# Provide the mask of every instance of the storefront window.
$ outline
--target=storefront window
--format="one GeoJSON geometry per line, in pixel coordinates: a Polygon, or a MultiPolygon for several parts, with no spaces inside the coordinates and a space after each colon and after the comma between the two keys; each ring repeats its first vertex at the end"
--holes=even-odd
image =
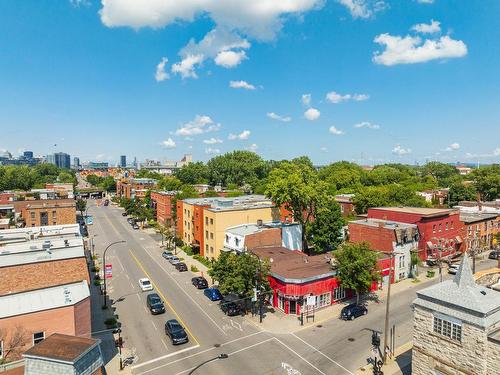
{"type": "Polygon", "coordinates": [[[327,293],[325,293],[318,296],[316,296],[316,302],[315,307],[318,308],[319,308],[331,305],[331,293],[329,292],[327,293]]]}
{"type": "Polygon", "coordinates": [[[334,300],[340,300],[345,298],[346,294],[346,293],[345,289],[341,287],[338,287],[334,289],[334,300]]]}

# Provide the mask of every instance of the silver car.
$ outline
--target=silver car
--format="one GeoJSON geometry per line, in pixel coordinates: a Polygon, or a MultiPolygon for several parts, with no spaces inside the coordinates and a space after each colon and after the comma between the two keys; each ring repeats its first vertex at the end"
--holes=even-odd
{"type": "Polygon", "coordinates": [[[169,261],[172,265],[176,265],[174,264],[180,263],[180,259],[176,256],[174,256],[170,258],[169,261]]]}

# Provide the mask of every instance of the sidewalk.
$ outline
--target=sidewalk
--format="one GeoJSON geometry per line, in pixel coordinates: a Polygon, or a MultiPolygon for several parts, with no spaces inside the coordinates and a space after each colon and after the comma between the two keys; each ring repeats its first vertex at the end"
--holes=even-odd
{"type": "MultiPolygon", "coordinates": [[[[412,342],[408,342],[395,350],[395,357],[392,359],[388,359],[386,364],[381,368],[385,375],[411,375],[412,347],[412,342]]],[[[367,365],[355,371],[355,375],[368,374],[372,374],[373,369],[372,365],[367,365]]]]}

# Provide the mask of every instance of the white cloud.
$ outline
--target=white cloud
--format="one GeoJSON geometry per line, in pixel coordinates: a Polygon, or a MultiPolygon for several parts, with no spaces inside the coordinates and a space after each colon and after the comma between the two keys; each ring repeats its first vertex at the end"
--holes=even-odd
{"type": "Polygon", "coordinates": [[[248,90],[255,90],[256,88],[255,86],[245,81],[241,80],[239,81],[231,81],[229,82],[229,86],[232,88],[242,88],[248,90]]]}
{"type": "Polygon", "coordinates": [[[179,73],[183,79],[186,78],[198,78],[198,77],[195,71],[195,67],[204,61],[203,55],[187,55],[178,63],[173,64],[171,69],[173,73],[179,73]]]}
{"type": "Polygon", "coordinates": [[[348,94],[342,95],[334,91],[333,91],[326,93],[326,100],[330,102],[331,103],[337,104],[342,102],[351,100],[358,101],[364,101],[369,99],[369,95],[365,94],[352,94],[354,95],[348,94]]]}
{"type": "Polygon", "coordinates": [[[214,148],[208,147],[210,148],[206,148],[205,151],[206,154],[218,154],[220,153],[220,149],[214,148]]]}
{"type": "Polygon", "coordinates": [[[160,82],[166,80],[170,78],[169,74],[165,71],[165,67],[168,61],[168,58],[164,57],[163,56],[159,64],[157,65],[156,70],[155,77],[156,81],[160,82]]]}
{"type": "Polygon", "coordinates": [[[303,94],[301,98],[302,103],[306,106],[310,106],[312,98],[311,94],[303,94]]]}
{"type": "Polygon", "coordinates": [[[418,33],[429,34],[437,33],[441,31],[440,25],[440,21],[431,20],[431,24],[420,23],[422,24],[417,24],[412,27],[412,30],[418,33]]]}
{"type": "Polygon", "coordinates": [[[210,132],[219,130],[221,126],[220,124],[216,124],[210,117],[205,115],[201,116],[200,115],[196,115],[195,119],[185,124],[180,128],[175,131],[175,134],[181,136],[192,136],[210,132]]]}
{"type": "Polygon", "coordinates": [[[304,116],[307,120],[312,121],[313,121],[317,120],[320,116],[320,111],[314,108],[309,108],[304,112],[304,116]]]}
{"type": "Polygon", "coordinates": [[[254,152],[256,152],[258,148],[258,145],[254,143],[252,144],[251,145],[247,147],[247,150],[254,152]]]}
{"type": "Polygon", "coordinates": [[[215,144],[222,143],[224,142],[220,139],[212,137],[213,138],[203,140],[203,143],[208,144],[215,144]]]}
{"type": "Polygon", "coordinates": [[[168,138],[168,139],[161,142],[162,147],[169,149],[172,149],[176,147],[176,143],[175,142],[172,138],[168,138]]]}
{"type": "Polygon", "coordinates": [[[372,17],[374,14],[387,8],[388,6],[384,1],[380,0],[338,0],[341,4],[347,8],[351,14],[352,18],[361,18],[366,19],[372,17]]]}
{"type": "Polygon", "coordinates": [[[354,125],[354,128],[366,128],[375,130],[380,129],[380,126],[376,124],[373,124],[369,122],[364,121],[359,123],[358,123],[354,125]]]}
{"type": "Polygon", "coordinates": [[[433,39],[426,39],[422,40],[420,37],[408,35],[404,37],[398,36],[393,36],[387,33],[383,33],[375,37],[374,42],[386,47],[382,52],[378,51],[375,52],[372,59],[374,63],[389,66],[400,64],[409,64],[426,62],[437,59],[457,58],[467,55],[467,47],[463,41],[451,39],[448,35],[433,39]]]}
{"type": "Polygon", "coordinates": [[[277,114],[273,112],[269,112],[268,114],[267,112],[267,117],[268,117],[274,120],[285,122],[289,122],[291,121],[291,117],[287,116],[282,116],[277,114]]]}
{"type": "Polygon", "coordinates": [[[455,143],[450,144],[445,150],[446,151],[455,151],[460,149],[460,144],[455,142],[455,143]]]}
{"type": "Polygon", "coordinates": [[[218,53],[214,60],[217,65],[222,66],[226,68],[232,68],[240,64],[243,60],[247,59],[246,52],[242,51],[234,52],[236,51],[222,51],[218,53]]]}
{"type": "Polygon", "coordinates": [[[402,147],[399,144],[395,146],[392,151],[393,154],[400,156],[406,155],[411,153],[411,149],[410,148],[406,148],[406,149],[402,147]]]}
{"type": "Polygon", "coordinates": [[[338,129],[334,126],[332,126],[329,128],[329,132],[332,134],[337,135],[343,135],[346,133],[343,131],[338,129]]]}
{"type": "Polygon", "coordinates": [[[328,152],[328,148],[326,147],[321,147],[320,150],[324,152],[328,152]]]}
{"type": "Polygon", "coordinates": [[[248,139],[251,133],[249,130],[244,130],[242,133],[238,134],[229,134],[228,139],[231,140],[244,140],[248,139]]]}
{"type": "Polygon", "coordinates": [[[496,147],[491,153],[477,154],[470,153],[466,153],[466,158],[478,159],[483,158],[491,158],[500,156],[500,147],[496,147]]]}

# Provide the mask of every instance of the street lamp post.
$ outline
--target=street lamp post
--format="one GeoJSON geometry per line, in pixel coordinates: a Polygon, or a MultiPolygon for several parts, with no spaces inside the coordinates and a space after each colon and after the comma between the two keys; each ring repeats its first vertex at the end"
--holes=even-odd
{"type": "Polygon", "coordinates": [[[385,317],[384,340],[384,344],[383,363],[385,364],[387,359],[388,345],[388,338],[389,322],[390,300],[391,281],[393,272],[393,262],[392,262],[396,255],[401,255],[401,253],[397,252],[390,253],[389,276],[387,293],[386,312],[385,317]]]}
{"type": "Polygon", "coordinates": [[[220,354],[216,357],[212,358],[201,363],[191,370],[188,375],[190,375],[194,374],[195,371],[204,365],[210,362],[222,359],[226,359],[228,358],[228,354],[223,353],[221,354],[220,354]]]}
{"type": "Polygon", "coordinates": [[[246,253],[257,258],[259,263],[259,267],[256,271],[258,274],[256,278],[256,287],[258,303],[259,311],[259,322],[262,323],[263,319],[263,301],[262,296],[263,298],[262,287],[262,265],[260,257],[259,257],[255,254],[251,252],[246,251],[246,253]]]}
{"type": "Polygon", "coordinates": [[[105,259],[107,250],[112,246],[118,244],[127,242],[123,240],[122,240],[111,243],[107,246],[103,253],[103,260],[102,265],[104,268],[103,277],[104,275],[104,286],[103,293],[104,299],[103,308],[107,308],[106,293],[107,292],[106,283],[105,266],[106,264],[105,259]]]}

